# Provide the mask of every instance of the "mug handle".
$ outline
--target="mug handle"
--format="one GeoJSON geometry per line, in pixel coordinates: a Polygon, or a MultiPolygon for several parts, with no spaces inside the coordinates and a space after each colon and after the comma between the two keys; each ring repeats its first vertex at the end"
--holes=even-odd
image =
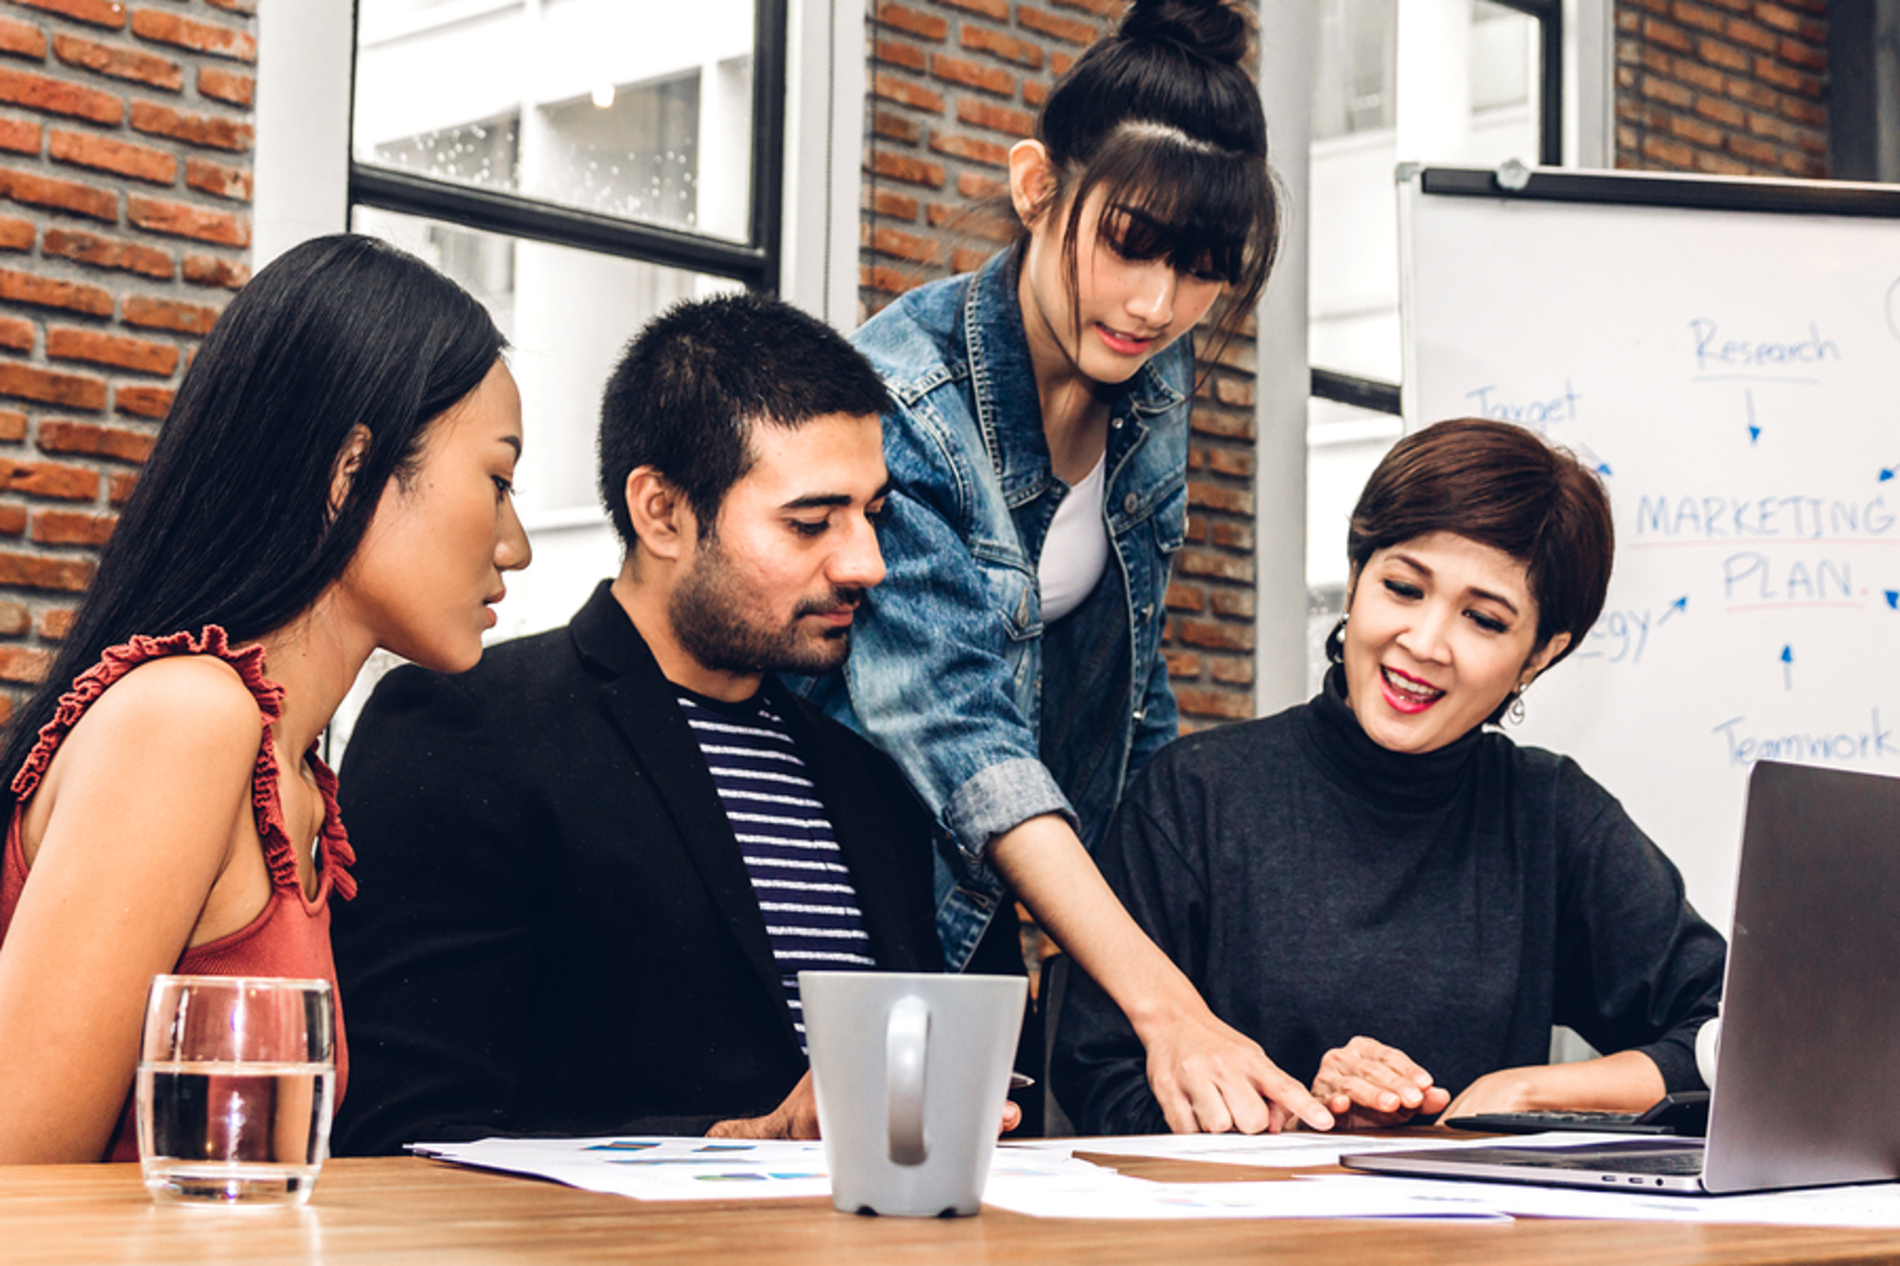
{"type": "Polygon", "coordinates": [[[929,1029],[929,1010],[922,997],[908,996],[896,1001],[888,1014],[886,1040],[886,1085],[889,1159],[895,1164],[909,1166],[922,1164],[928,1156],[924,1135],[925,1054],[929,1029]]]}

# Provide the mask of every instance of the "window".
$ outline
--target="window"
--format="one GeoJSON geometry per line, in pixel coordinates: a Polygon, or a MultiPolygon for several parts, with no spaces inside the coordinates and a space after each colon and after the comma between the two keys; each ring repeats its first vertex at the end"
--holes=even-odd
{"type": "Polygon", "coordinates": [[[647,319],[677,300],[731,287],[778,288],[787,0],[706,0],[686,7],[653,0],[358,0],[349,190],[351,228],[386,238],[428,260],[480,297],[514,347],[509,360],[522,392],[526,440],[516,502],[535,545],[535,566],[512,577],[498,638],[563,624],[599,579],[618,570],[618,546],[595,492],[594,438],[600,389],[623,344],[647,319]]]}
{"type": "Polygon", "coordinates": [[[1473,0],[1471,47],[1471,101],[1474,114],[1513,109],[1528,113],[1529,134],[1537,139],[1522,152],[1536,153],[1539,164],[1555,166],[1563,163],[1563,14],[1560,0],[1473,0]]]}
{"type": "MultiPolygon", "coordinates": [[[[1353,134],[1392,129],[1397,121],[1397,89],[1400,28],[1398,0],[1322,0],[1313,107],[1312,140],[1321,141],[1353,134]]],[[[1558,70],[1561,51],[1561,10],[1545,0],[1471,0],[1468,47],[1469,105],[1474,116],[1501,108],[1537,108],[1537,114],[1554,124],[1559,117],[1558,70]],[[1547,82],[1554,95],[1544,96],[1547,82]]],[[[1539,143],[1517,156],[1552,164],[1560,161],[1561,133],[1553,130],[1533,133],[1539,143]]]]}
{"type": "Polygon", "coordinates": [[[1322,0],[1311,139],[1318,141],[1361,132],[1393,128],[1395,120],[1395,84],[1397,25],[1397,0],[1322,0]]]}

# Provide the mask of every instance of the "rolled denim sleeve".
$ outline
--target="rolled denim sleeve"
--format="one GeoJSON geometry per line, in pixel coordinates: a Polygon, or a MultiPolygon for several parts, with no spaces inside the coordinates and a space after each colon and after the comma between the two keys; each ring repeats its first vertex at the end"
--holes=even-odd
{"type": "Polygon", "coordinates": [[[1077,814],[1040,759],[1013,758],[977,771],[954,792],[941,817],[967,860],[974,864],[982,860],[987,841],[1038,815],[1058,812],[1077,828],[1077,814]]]}
{"type": "Polygon", "coordinates": [[[1076,824],[1075,811],[1040,758],[1037,735],[1017,703],[1015,676],[1023,657],[1011,654],[1013,633],[1004,611],[1019,609],[1030,623],[1037,622],[1036,576],[1011,560],[1007,548],[984,549],[967,494],[975,477],[965,456],[924,408],[902,409],[885,417],[885,456],[894,482],[878,537],[888,572],[883,582],[868,593],[854,625],[845,676],[856,724],[896,761],[972,866],[983,859],[990,839],[1036,816],[1056,812],[1076,824]]]}

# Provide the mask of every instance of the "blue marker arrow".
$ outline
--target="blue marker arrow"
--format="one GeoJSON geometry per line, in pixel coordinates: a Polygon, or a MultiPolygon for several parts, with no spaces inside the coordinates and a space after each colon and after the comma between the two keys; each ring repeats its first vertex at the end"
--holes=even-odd
{"type": "Polygon", "coordinates": [[[1686,613],[1686,605],[1688,601],[1688,596],[1684,595],[1670,604],[1656,622],[1656,626],[1659,627],[1676,613],[1686,613]]]}
{"type": "Polygon", "coordinates": [[[1578,453],[1586,462],[1594,463],[1594,470],[1601,475],[1608,477],[1614,475],[1609,463],[1603,461],[1585,445],[1580,444],[1575,447],[1578,453]]]}
{"type": "Polygon", "coordinates": [[[1757,442],[1761,433],[1761,428],[1755,424],[1755,414],[1753,398],[1751,389],[1745,389],[1745,402],[1749,420],[1748,430],[1752,447],[1757,442]]]}
{"type": "Polygon", "coordinates": [[[1784,645],[1779,658],[1784,663],[1784,685],[1786,690],[1792,690],[1792,671],[1793,657],[1791,645],[1784,645]]]}
{"type": "Polygon", "coordinates": [[[1900,591],[1892,590],[1886,590],[1885,597],[1891,609],[1900,610],[1900,591]]]}
{"type": "Polygon", "coordinates": [[[1878,477],[1878,481],[1889,481],[1895,478],[1897,473],[1900,473],[1900,467],[1888,467],[1881,470],[1878,477]]]}

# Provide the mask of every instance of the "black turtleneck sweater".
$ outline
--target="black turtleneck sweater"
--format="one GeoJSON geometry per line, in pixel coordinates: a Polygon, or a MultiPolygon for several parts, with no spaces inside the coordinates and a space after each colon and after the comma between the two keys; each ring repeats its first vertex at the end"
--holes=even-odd
{"type": "MultiPolygon", "coordinates": [[[[1310,1085],[1324,1053],[1362,1034],[1403,1050],[1455,1095],[1488,1071],[1548,1062],[1551,1025],[1565,1023],[1605,1053],[1637,1048],[1654,1059],[1670,1092],[1700,1087],[1692,1050],[1696,1029],[1717,1010],[1725,951],[1724,939],[1688,906],[1679,872],[1629,819],[1619,803],[1569,759],[1477,730],[1444,749],[1418,756],[1394,753],[1369,740],[1344,701],[1337,668],[1317,699],[1276,716],[1185,738],[1164,749],[1145,768],[1095,855],[1102,872],[1136,920],[1191,979],[1216,1014],[1257,1041],[1282,1069],[1310,1085]]],[[[1117,1007],[1093,981],[1075,971],[1059,1018],[1053,1088],[1083,1134],[1166,1132],[1165,1120],[1146,1083],[1143,1048],[1117,1007]]]]}

